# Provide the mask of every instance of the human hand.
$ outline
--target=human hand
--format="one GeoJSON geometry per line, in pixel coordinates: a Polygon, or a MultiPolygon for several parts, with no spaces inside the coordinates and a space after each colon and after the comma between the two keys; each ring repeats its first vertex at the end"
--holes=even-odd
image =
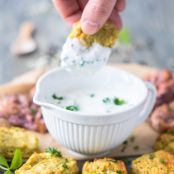
{"type": "Polygon", "coordinates": [[[119,29],[123,28],[122,27],[122,22],[120,17],[119,14],[125,7],[125,0],[53,0],[56,8],[60,13],[60,14],[68,23],[72,24],[77,21],[80,20],[83,32],[87,34],[93,34],[97,32],[106,22],[107,20],[111,20],[116,26],[119,29]]]}

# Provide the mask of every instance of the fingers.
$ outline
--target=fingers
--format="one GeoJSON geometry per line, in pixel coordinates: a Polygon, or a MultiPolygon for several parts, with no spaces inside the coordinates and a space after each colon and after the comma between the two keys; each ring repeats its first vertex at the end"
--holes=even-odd
{"type": "Polygon", "coordinates": [[[110,16],[109,20],[113,22],[118,30],[121,30],[122,28],[122,21],[120,15],[119,15],[117,10],[115,9],[114,8],[110,16]]]}
{"type": "Polygon", "coordinates": [[[126,4],[125,0],[117,0],[116,6],[115,9],[119,12],[123,11],[125,8],[126,4]]]}
{"type": "Polygon", "coordinates": [[[85,7],[88,1],[89,0],[78,0],[78,4],[79,4],[82,11],[83,11],[83,10],[85,7]]]}
{"type": "Polygon", "coordinates": [[[116,0],[108,0],[106,3],[106,0],[89,0],[84,9],[83,14],[82,12],[81,23],[83,32],[87,34],[93,34],[97,32],[103,25],[107,20],[111,14],[112,11],[116,3],[116,0]]]}
{"type": "Polygon", "coordinates": [[[54,3],[56,8],[60,13],[60,14],[65,20],[71,24],[72,24],[78,20],[79,20],[81,16],[81,12],[80,7],[76,0],[53,0],[54,3]]]}

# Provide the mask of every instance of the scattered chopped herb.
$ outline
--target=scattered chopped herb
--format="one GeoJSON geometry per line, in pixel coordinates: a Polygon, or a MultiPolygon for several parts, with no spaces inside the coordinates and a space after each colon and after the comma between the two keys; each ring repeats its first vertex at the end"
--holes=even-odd
{"type": "Polygon", "coordinates": [[[127,145],[128,143],[128,141],[126,139],[123,143],[123,145],[127,145]]]}
{"type": "Polygon", "coordinates": [[[166,161],[164,159],[160,159],[160,161],[162,164],[166,164],[166,161]]]}
{"type": "Polygon", "coordinates": [[[21,150],[17,149],[16,149],[14,153],[12,161],[10,165],[10,167],[5,157],[1,155],[0,156],[0,169],[4,171],[4,174],[13,174],[14,171],[19,168],[22,164],[22,154],[21,150]]]}
{"type": "Polygon", "coordinates": [[[172,112],[173,111],[171,107],[169,105],[168,110],[170,112],[172,112]]]}
{"type": "Polygon", "coordinates": [[[126,165],[129,165],[131,162],[131,160],[129,159],[125,159],[123,160],[126,165]]]}
{"type": "Polygon", "coordinates": [[[58,100],[62,100],[65,99],[61,96],[58,96],[55,94],[53,94],[52,97],[53,99],[58,100]]]}
{"type": "Polygon", "coordinates": [[[126,103],[125,100],[117,98],[115,98],[113,102],[114,102],[115,105],[122,105],[126,103]]]}
{"type": "Polygon", "coordinates": [[[136,145],[132,148],[136,151],[139,150],[139,146],[137,145],[136,145]]]}
{"type": "Polygon", "coordinates": [[[124,146],[121,148],[121,152],[125,152],[125,151],[127,147],[128,146],[124,146]]]}
{"type": "Polygon", "coordinates": [[[48,147],[45,151],[47,153],[49,153],[54,156],[58,157],[62,157],[62,156],[61,152],[56,149],[57,148],[52,147],[48,147]]]}
{"type": "Polygon", "coordinates": [[[91,99],[92,98],[95,97],[95,94],[90,94],[91,99]]]}
{"type": "Polygon", "coordinates": [[[72,111],[79,111],[79,106],[73,105],[69,105],[71,106],[66,106],[66,109],[72,111]]]}
{"type": "Polygon", "coordinates": [[[117,170],[117,174],[122,174],[122,171],[121,170],[117,170]]]}
{"type": "Polygon", "coordinates": [[[107,97],[102,100],[104,104],[105,103],[110,103],[111,101],[111,99],[107,97]]]}
{"type": "Polygon", "coordinates": [[[149,157],[149,159],[153,160],[155,157],[155,155],[154,154],[150,154],[149,157]]]}
{"type": "Polygon", "coordinates": [[[37,110],[35,109],[31,109],[31,112],[33,115],[37,113],[37,110]]]}
{"type": "Polygon", "coordinates": [[[135,137],[133,136],[130,137],[130,142],[134,142],[135,141],[135,137]]]}

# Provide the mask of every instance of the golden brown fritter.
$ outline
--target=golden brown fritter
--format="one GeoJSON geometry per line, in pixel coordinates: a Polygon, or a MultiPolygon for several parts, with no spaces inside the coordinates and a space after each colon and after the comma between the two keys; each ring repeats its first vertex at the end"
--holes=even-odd
{"type": "Polygon", "coordinates": [[[149,154],[142,155],[142,156],[136,159],[132,162],[131,170],[131,174],[174,174],[174,156],[168,152],[162,151],[157,151],[157,152],[149,154]]]}
{"type": "Polygon", "coordinates": [[[15,174],[76,174],[78,173],[78,169],[77,164],[75,160],[69,158],[59,157],[52,155],[49,153],[34,153],[22,167],[15,172],[15,174]]]}
{"type": "Polygon", "coordinates": [[[154,146],[154,150],[164,150],[169,152],[174,153],[174,130],[168,130],[168,131],[161,134],[160,135],[157,139],[154,146]]]}
{"type": "Polygon", "coordinates": [[[89,47],[95,42],[105,47],[113,47],[117,39],[119,34],[119,30],[117,30],[113,24],[109,22],[108,22],[96,33],[92,35],[88,35],[84,33],[83,32],[80,25],[80,22],[78,22],[74,25],[73,29],[70,34],[70,38],[78,38],[84,46],[89,47]]]}
{"type": "Polygon", "coordinates": [[[0,154],[1,154],[7,158],[12,158],[14,152],[17,148],[21,150],[23,155],[23,158],[28,158],[33,152],[37,152],[39,149],[39,144],[37,136],[33,133],[24,129],[15,127],[0,127],[0,154]]]}
{"type": "Polygon", "coordinates": [[[109,158],[103,158],[105,159],[100,159],[96,160],[93,162],[87,162],[84,164],[82,174],[127,174],[126,168],[124,162],[120,161],[121,160],[116,160],[109,158]]]}

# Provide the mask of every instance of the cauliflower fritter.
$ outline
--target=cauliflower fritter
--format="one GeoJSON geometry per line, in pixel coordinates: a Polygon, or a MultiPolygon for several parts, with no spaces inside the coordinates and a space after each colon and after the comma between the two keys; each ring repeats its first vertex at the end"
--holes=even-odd
{"type": "Polygon", "coordinates": [[[60,157],[53,155],[52,155],[49,153],[34,153],[28,160],[20,169],[16,170],[15,174],[53,174],[76,174],[78,173],[78,169],[76,161],[72,159],[68,158],[60,157]]]}
{"type": "Polygon", "coordinates": [[[105,47],[113,47],[117,39],[119,34],[119,30],[117,30],[113,24],[111,22],[107,22],[98,32],[92,35],[88,35],[84,33],[83,32],[80,25],[80,22],[77,22],[74,26],[71,32],[69,37],[72,38],[78,38],[84,46],[89,47],[95,42],[105,47]]]}
{"type": "Polygon", "coordinates": [[[96,160],[93,162],[85,162],[85,165],[84,163],[82,174],[127,174],[127,172],[124,162],[120,161],[121,160],[116,160],[109,158],[103,158],[105,159],[100,159],[96,160]]]}
{"type": "Polygon", "coordinates": [[[21,150],[23,155],[23,158],[27,158],[34,152],[38,152],[39,150],[39,142],[37,136],[33,133],[24,129],[16,127],[0,127],[0,154],[7,158],[12,158],[14,153],[14,152],[17,148],[21,150]]]}
{"type": "Polygon", "coordinates": [[[174,130],[168,130],[168,131],[161,134],[160,135],[157,139],[154,146],[154,150],[164,150],[169,152],[174,153],[174,130]]]}
{"type": "Polygon", "coordinates": [[[149,154],[142,155],[142,156],[136,159],[132,162],[131,171],[132,174],[174,174],[174,156],[168,152],[162,151],[157,151],[157,152],[149,154]]]}

